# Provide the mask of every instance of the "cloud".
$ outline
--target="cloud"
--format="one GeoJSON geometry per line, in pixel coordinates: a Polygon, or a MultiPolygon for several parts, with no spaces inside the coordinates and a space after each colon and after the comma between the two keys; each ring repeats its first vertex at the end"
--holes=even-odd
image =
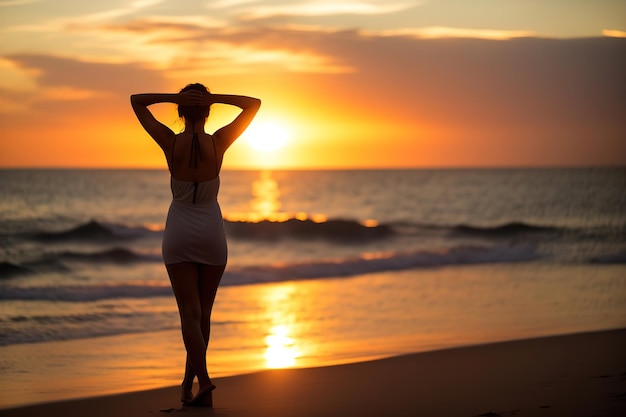
{"type": "Polygon", "coordinates": [[[90,25],[99,24],[142,12],[151,7],[163,2],[165,0],[137,0],[129,3],[126,7],[113,8],[91,13],[52,18],[48,17],[42,20],[38,20],[32,19],[32,23],[13,25],[7,25],[3,27],[3,31],[10,32],[20,31],[29,32],[55,32],[80,27],[87,27],[90,25]]]}
{"type": "Polygon", "coordinates": [[[48,87],[37,90],[37,101],[81,101],[104,97],[108,95],[106,92],[87,89],[80,89],[68,86],[63,86],[59,87],[48,87]]]}
{"type": "Polygon", "coordinates": [[[609,37],[626,38],[626,31],[616,30],[612,30],[604,29],[602,32],[603,35],[609,37]]]}
{"type": "Polygon", "coordinates": [[[37,71],[32,71],[29,73],[23,69],[19,68],[17,64],[10,60],[0,57],[0,89],[8,90],[25,91],[33,90],[36,84],[32,77],[37,75],[37,71]]]}
{"type": "Polygon", "coordinates": [[[131,2],[130,8],[134,10],[142,9],[150,7],[164,2],[164,0],[136,0],[131,2]]]}
{"type": "Polygon", "coordinates": [[[509,40],[514,38],[527,37],[533,37],[537,34],[531,31],[511,30],[479,29],[463,28],[441,27],[401,28],[388,30],[366,31],[362,32],[374,36],[406,36],[424,39],[451,38],[468,38],[498,40],[509,40]]]}
{"type": "Polygon", "coordinates": [[[221,9],[237,7],[243,5],[260,2],[258,0],[213,0],[207,4],[207,8],[212,9],[221,9]]]}
{"type": "Polygon", "coordinates": [[[210,28],[226,27],[228,23],[223,20],[216,18],[205,16],[192,15],[186,16],[165,16],[153,15],[125,22],[121,24],[114,24],[104,25],[103,27],[113,30],[121,30],[140,33],[147,32],[157,33],[163,31],[171,31],[190,32],[210,28]]]}
{"type": "Polygon", "coordinates": [[[617,74],[626,73],[626,41],[610,38],[561,40],[531,38],[513,39],[505,42],[477,39],[410,39],[399,37],[380,37],[366,38],[346,34],[319,45],[319,50],[333,56],[342,56],[348,65],[352,65],[362,73],[364,85],[381,86],[376,96],[387,94],[397,99],[417,115],[421,112],[439,118],[485,125],[485,121],[492,120],[497,124],[521,128],[528,126],[556,128],[560,125],[569,126],[591,120],[599,127],[606,122],[624,130],[624,124],[619,121],[619,112],[626,110],[626,81],[617,74]]]}
{"type": "Polygon", "coordinates": [[[146,56],[148,62],[156,67],[178,73],[193,72],[195,67],[212,74],[271,72],[341,73],[352,72],[353,68],[342,64],[340,60],[317,52],[314,47],[306,46],[306,37],[317,37],[320,33],[316,30],[306,30],[219,26],[209,27],[190,21],[170,22],[151,19],[141,19],[114,25],[108,25],[101,28],[105,32],[120,34],[126,32],[137,35],[124,45],[132,45],[136,50],[133,56],[146,56]],[[144,48],[161,50],[160,54],[146,54],[141,52],[142,44],[144,48]],[[277,39],[285,36],[294,42],[277,39]]]}
{"type": "MultiPolygon", "coordinates": [[[[622,75],[626,70],[626,40],[612,37],[562,40],[557,39],[517,38],[502,41],[458,38],[427,39],[387,34],[383,36],[355,31],[324,31],[260,28],[219,28],[211,30],[193,25],[179,29],[184,36],[157,39],[158,47],[170,47],[190,52],[159,70],[141,64],[89,62],[54,56],[17,54],[4,57],[11,66],[32,78],[48,99],[70,97],[74,102],[91,98],[98,94],[125,96],[131,92],[168,89],[168,79],[205,79],[222,74],[234,83],[238,79],[251,83],[258,79],[275,79],[277,85],[295,95],[308,93],[320,96],[306,98],[322,103],[332,97],[328,105],[336,109],[334,117],[353,116],[362,120],[401,121],[417,126],[431,125],[466,136],[516,136],[532,142],[553,137],[588,136],[595,140],[601,136],[624,137],[626,130],[622,117],[626,107],[626,85],[622,75]]],[[[158,30],[158,24],[143,21],[140,33],[151,33],[158,30]]]]}
{"type": "Polygon", "coordinates": [[[3,0],[1,1],[0,2],[0,7],[7,7],[18,6],[35,3],[43,1],[41,0],[3,0]]]}
{"type": "Polygon", "coordinates": [[[289,3],[264,6],[258,6],[242,9],[239,13],[240,18],[246,20],[264,19],[276,16],[320,16],[343,15],[377,15],[397,12],[411,8],[415,4],[406,2],[400,3],[378,2],[352,1],[345,1],[341,2],[333,1],[307,1],[305,2],[289,3]]]}
{"type": "Polygon", "coordinates": [[[129,91],[135,86],[143,87],[149,85],[162,84],[162,77],[154,72],[135,64],[118,64],[83,61],[71,58],[47,55],[33,54],[13,54],[3,57],[22,70],[35,72],[38,85],[44,87],[69,87],[99,91],[112,92],[129,91]]]}
{"type": "MultiPolygon", "coordinates": [[[[35,106],[45,104],[62,104],[83,103],[83,107],[97,107],[104,101],[114,101],[125,100],[131,92],[144,91],[155,91],[167,89],[168,83],[163,74],[136,64],[119,64],[82,61],[70,58],[46,55],[26,54],[16,54],[2,57],[0,69],[8,68],[12,71],[14,80],[21,80],[13,85],[4,84],[0,89],[0,103],[2,110],[17,113],[33,110],[35,106]]],[[[60,110],[54,107],[45,107],[51,115],[60,110]]]]}

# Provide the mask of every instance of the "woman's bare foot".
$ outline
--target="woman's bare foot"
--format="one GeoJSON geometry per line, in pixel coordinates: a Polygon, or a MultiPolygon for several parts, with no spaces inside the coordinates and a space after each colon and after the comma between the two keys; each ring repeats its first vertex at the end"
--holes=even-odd
{"type": "Polygon", "coordinates": [[[217,387],[211,383],[205,387],[201,388],[197,395],[190,400],[191,401],[184,402],[184,405],[190,406],[203,407],[212,407],[212,391],[217,387]]]}
{"type": "Polygon", "coordinates": [[[188,384],[184,382],[183,383],[181,387],[181,401],[182,403],[186,403],[192,400],[193,398],[192,388],[193,384],[188,384]]]}

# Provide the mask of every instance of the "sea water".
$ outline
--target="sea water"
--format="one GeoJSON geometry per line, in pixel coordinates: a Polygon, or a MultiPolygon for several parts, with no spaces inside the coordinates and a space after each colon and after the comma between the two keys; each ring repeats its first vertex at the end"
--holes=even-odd
{"type": "MultiPolygon", "coordinates": [[[[626,168],[589,169],[507,169],[307,171],[223,171],[219,199],[228,236],[229,262],[215,303],[208,365],[213,376],[250,372],[270,367],[317,366],[419,351],[502,340],[624,327],[626,323],[626,168]]],[[[159,250],[170,196],[168,172],[159,170],[0,170],[0,406],[178,384],[185,359],[177,311],[159,250]]]]}

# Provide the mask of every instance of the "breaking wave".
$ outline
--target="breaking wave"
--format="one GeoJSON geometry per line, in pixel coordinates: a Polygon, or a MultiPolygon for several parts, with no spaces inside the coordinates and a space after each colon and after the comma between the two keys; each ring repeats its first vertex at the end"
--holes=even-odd
{"type": "Polygon", "coordinates": [[[127,263],[151,261],[161,261],[162,259],[160,255],[152,255],[140,254],[128,249],[122,248],[113,248],[108,250],[88,253],[78,252],[63,252],[55,255],[55,257],[66,260],[72,260],[77,261],[98,263],[102,262],[119,263],[127,263]]]}
{"type": "MultiPolygon", "coordinates": [[[[522,234],[529,234],[559,232],[566,229],[558,227],[528,224],[523,222],[512,222],[491,226],[480,226],[468,224],[445,225],[433,224],[421,224],[404,222],[379,223],[374,220],[363,222],[352,219],[330,219],[323,221],[315,221],[307,219],[290,218],[282,221],[262,220],[257,222],[224,220],[227,236],[237,239],[276,239],[281,238],[304,239],[320,239],[344,241],[357,241],[388,238],[396,235],[417,234],[435,230],[446,234],[485,237],[516,237],[522,234]]],[[[50,232],[46,231],[30,234],[28,238],[49,242],[77,241],[99,243],[112,243],[149,236],[160,236],[162,230],[140,226],[135,227],[118,224],[111,224],[92,220],[67,230],[50,232]]]]}
{"type": "Polygon", "coordinates": [[[28,237],[38,240],[49,242],[77,241],[100,242],[115,241],[132,239],[154,233],[154,231],[145,227],[133,227],[117,224],[109,224],[92,220],[88,222],[66,230],[58,231],[44,231],[32,234],[28,237]]]}
{"type": "Polygon", "coordinates": [[[505,224],[487,227],[468,225],[458,225],[452,227],[453,232],[460,234],[468,234],[498,236],[508,236],[517,235],[525,233],[533,233],[558,231],[559,229],[555,227],[533,225],[521,222],[511,222],[505,224]]]}
{"type": "Polygon", "coordinates": [[[28,275],[34,272],[31,269],[8,262],[0,262],[0,279],[4,279],[13,278],[22,275],[28,275]]]}
{"type": "MultiPolygon", "coordinates": [[[[516,246],[472,247],[458,247],[447,250],[365,254],[359,257],[325,260],[303,263],[249,266],[241,267],[233,266],[228,268],[222,281],[222,285],[238,285],[320,278],[345,277],[377,272],[406,270],[416,268],[486,263],[519,262],[531,260],[537,257],[533,248],[529,244],[516,246]]],[[[43,300],[66,301],[94,301],[106,299],[131,298],[151,298],[171,295],[171,290],[169,286],[117,284],[119,285],[85,285],[22,287],[4,287],[0,295],[0,300],[43,300]]]]}

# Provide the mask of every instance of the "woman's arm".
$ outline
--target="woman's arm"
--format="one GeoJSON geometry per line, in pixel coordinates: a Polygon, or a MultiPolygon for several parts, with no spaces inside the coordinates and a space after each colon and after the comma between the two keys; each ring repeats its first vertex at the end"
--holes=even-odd
{"type": "Polygon", "coordinates": [[[155,93],[137,94],[131,95],[130,99],[132,107],[138,119],[143,127],[158,144],[163,148],[168,140],[174,136],[174,132],[168,127],[157,120],[149,110],[148,106],[159,103],[171,103],[188,106],[197,105],[201,105],[205,98],[202,92],[191,90],[180,93],[155,93]]]}
{"type": "Polygon", "coordinates": [[[176,103],[177,94],[158,94],[148,93],[146,94],[137,94],[131,95],[130,99],[132,107],[139,121],[148,134],[163,148],[167,139],[175,135],[171,129],[157,120],[147,107],[151,105],[159,103],[176,103]]]}
{"type": "Polygon", "coordinates": [[[208,99],[211,104],[216,103],[231,105],[241,108],[242,112],[229,124],[219,129],[215,132],[214,136],[219,142],[223,152],[239,137],[252,121],[258,111],[261,104],[261,100],[251,97],[237,95],[215,94],[209,94],[208,99]]]}

